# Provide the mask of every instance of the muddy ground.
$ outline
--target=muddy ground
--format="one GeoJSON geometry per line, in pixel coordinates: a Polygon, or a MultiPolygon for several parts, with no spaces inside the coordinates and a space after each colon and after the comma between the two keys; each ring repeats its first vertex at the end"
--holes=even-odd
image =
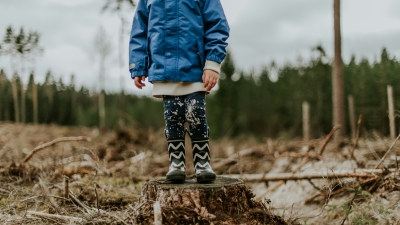
{"type": "MultiPolygon", "coordinates": [[[[140,217],[139,203],[140,193],[147,181],[164,176],[168,167],[168,159],[163,131],[127,129],[100,131],[94,128],[80,127],[64,127],[53,125],[26,125],[0,122],[0,223],[5,224],[137,224],[140,217]]],[[[309,141],[295,140],[274,140],[265,138],[260,141],[247,138],[228,140],[211,141],[212,164],[218,176],[237,177],[243,180],[253,196],[252,201],[258,204],[273,217],[282,218],[289,224],[400,224],[400,187],[398,165],[400,146],[396,141],[372,133],[353,140],[348,140],[338,143],[326,137],[309,141]],[[307,178],[315,173],[324,174],[319,177],[307,178]],[[301,177],[293,179],[288,174],[301,177]],[[275,179],[269,180],[274,175],[275,179]]],[[[187,172],[190,177],[194,172],[188,143],[187,152],[187,172]]],[[[220,221],[202,221],[196,224],[225,224],[220,221]]],[[[261,220],[253,220],[252,224],[262,224],[261,220]]],[[[237,224],[248,224],[244,221],[237,224]]]]}

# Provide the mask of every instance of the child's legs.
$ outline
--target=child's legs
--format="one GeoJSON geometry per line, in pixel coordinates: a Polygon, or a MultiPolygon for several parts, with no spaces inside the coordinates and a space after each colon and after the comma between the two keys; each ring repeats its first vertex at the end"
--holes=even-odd
{"type": "Polygon", "coordinates": [[[167,140],[185,140],[185,129],[184,125],[185,121],[185,106],[184,97],[180,96],[164,96],[163,100],[164,106],[164,118],[166,126],[165,127],[165,133],[167,140]]]}
{"type": "Polygon", "coordinates": [[[196,92],[186,96],[185,101],[186,109],[185,113],[186,121],[189,123],[188,132],[192,140],[208,140],[209,136],[209,128],[207,123],[206,112],[205,92],[196,92]]]}

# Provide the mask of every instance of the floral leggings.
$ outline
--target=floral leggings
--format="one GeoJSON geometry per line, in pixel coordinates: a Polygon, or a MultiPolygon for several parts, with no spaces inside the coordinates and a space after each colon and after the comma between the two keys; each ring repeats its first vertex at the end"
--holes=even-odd
{"type": "Polygon", "coordinates": [[[207,122],[206,115],[206,111],[205,92],[197,92],[186,95],[180,96],[164,96],[163,99],[164,107],[165,133],[167,140],[178,140],[176,139],[185,140],[185,132],[189,132],[188,133],[192,141],[195,140],[208,140],[209,134],[209,128],[207,122]],[[186,121],[188,123],[188,127],[189,128],[185,129],[185,125],[186,121]]]}

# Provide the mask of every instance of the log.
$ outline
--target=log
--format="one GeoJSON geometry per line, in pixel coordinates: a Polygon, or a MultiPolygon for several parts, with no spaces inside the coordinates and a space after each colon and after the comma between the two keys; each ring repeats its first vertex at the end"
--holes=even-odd
{"type": "Polygon", "coordinates": [[[353,178],[367,178],[379,176],[385,173],[392,173],[397,171],[397,169],[353,169],[351,170],[343,170],[320,172],[314,172],[288,173],[266,174],[239,174],[225,175],[231,178],[239,178],[244,180],[247,182],[260,182],[277,181],[298,180],[321,179],[353,178]]]}
{"type": "Polygon", "coordinates": [[[242,180],[234,178],[230,178],[222,176],[217,176],[217,178],[213,183],[207,184],[198,184],[195,178],[188,177],[183,184],[175,184],[168,181],[164,178],[160,178],[149,181],[144,185],[139,202],[138,215],[135,221],[139,224],[149,224],[160,223],[160,221],[153,221],[157,218],[162,221],[162,224],[237,224],[287,224],[282,218],[271,214],[263,202],[258,202],[253,199],[255,196],[246,186],[242,180]],[[161,210],[161,219],[159,215],[161,210]]]}

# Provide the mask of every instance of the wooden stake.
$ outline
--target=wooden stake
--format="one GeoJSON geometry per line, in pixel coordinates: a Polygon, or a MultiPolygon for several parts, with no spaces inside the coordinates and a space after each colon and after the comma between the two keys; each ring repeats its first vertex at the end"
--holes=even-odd
{"type": "Polygon", "coordinates": [[[393,139],[394,139],[396,135],[395,134],[395,123],[394,108],[393,91],[392,87],[393,86],[389,85],[387,87],[388,102],[389,120],[390,134],[390,138],[393,139]]]}
{"type": "Polygon", "coordinates": [[[64,177],[64,197],[65,199],[69,199],[69,177],[65,176],[64,177]]]}
{"type": "Polygon", "coordinates": [[[355,138],[356,134],[356,129],[355,118],[355,114],[354,99],[352,95],[351,95],[349,96],[348,97],[349,114],[350,125],[351,129],[352,138],[355,138]]]}
{"type": "Polygon", "coordinates": [[[309,107],[309,103],[307,102],[303,102],[302,106],[303,116],[303,137],[304,141],[309,141],[310,139],[310,124],[309,107]]]}

